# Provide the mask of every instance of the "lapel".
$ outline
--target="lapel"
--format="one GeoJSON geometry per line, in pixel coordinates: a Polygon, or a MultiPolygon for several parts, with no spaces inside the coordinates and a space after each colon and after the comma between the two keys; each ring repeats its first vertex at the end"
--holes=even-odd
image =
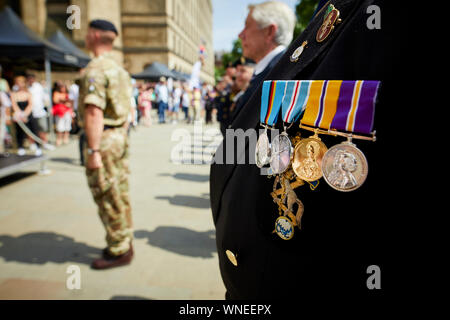
{"type": "MultiPolygon", "coordinates": [[[[311,21],[308,26],[298,38],[292,43],[278,62],[264,79],[288,80],[294,79],[308,66],[320,56],[329,47],[344,28],[347,21],[362,0],[331,0],[329,3],[333,4],[339,11],[342,22],[338,24],[325,41],[318,43],[315,38],[318,30],[323,22],[324,15],[329,4],[326,4],[316,15],[311,21]],[[290,56],[304,41],[308,42],[298,61],[294,63],[290,61],[290,56]]],[[[211,167],[211,188],[215,189],[210,193],[211,197],[211,207],[215,221],[217,221],[220,206],[221,196],[226,185],[233,174],[236,164],[228,165],[218,165],[213,163],[211,167]]],[[[246,104],[240,108],[245,111],[237,113],[232,125],[233,129],[242,129],[245,131],[249,129],[257,129],[259,124],[260,102],[262,80],[246,104]]],[[[244,150],[238,150],[238,158],[248,149],[248,139],[244,150]]],[[[223,149],[225,139],[219,147],[223,149]]]]}

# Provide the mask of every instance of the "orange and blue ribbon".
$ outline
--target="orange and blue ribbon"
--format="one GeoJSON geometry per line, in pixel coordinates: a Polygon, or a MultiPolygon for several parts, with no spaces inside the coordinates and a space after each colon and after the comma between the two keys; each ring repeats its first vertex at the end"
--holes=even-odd
{"type": "Polygon", "coordinates": [[[280,81],[275,80],[271,81],[264,81],[262,88],[261,105],[260,118],[260,122],[269,126],[273,126],[277,120],[281,107],[283,97],[285,91],[286,81],[280,81]]]}

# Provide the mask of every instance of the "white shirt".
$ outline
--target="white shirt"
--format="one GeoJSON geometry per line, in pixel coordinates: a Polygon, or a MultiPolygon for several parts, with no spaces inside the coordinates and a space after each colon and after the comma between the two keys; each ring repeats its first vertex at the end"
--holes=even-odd
{"type": "Polygon", "coordinates": [[[279,45],[270,52],[262,59],[256,64],[254,71],[254,76],[258,75],[260,73],[265,69],[275,56],[284,50],[285,50],[286,47],[282,45],[279,45]]]}
{"type": "Polygon", "coordinates": [[[78,109],[79,90],[79,86],[76,84],[74,83],[70,86],[69,91],[69,99],[72,100],[73,100],[73,109],[76,110],[78,109]]]}
{"type": "Polygon", "coordinates": [[[41,84],[37,82],[33,82],[32,86],[28,88],[32,96],[32,114],[34,118],[41,118],[46,116],[47,114],[44,108],[45,106],[46,94],[44,89],[41,84]]]}
{"type": "Polygon", "coordinates": [[[176,105],[180,103],[180,99],[181,99],[182,92],[181,88],[178,87],[174,89],[173,94],[173,101],[174,105],[176,105]]]}
{"type": "Polygon", "coordinates": [[[161,102],[168,103],[168,98],[169,94],[167,86],[162,84],[158,84],[155,88],[155,92],[157,97],[157,102],[161,102]]]}
{"type": "MultiPolygon", "coordinates": [[[[5,92],[1,91],[0,92],[0,111],[2,107],[3,108],[6,108],[11,107],[11,102],[8,96],[5,92]]],[[[1,140],[0,142],[1,144],[1,140]]]]}

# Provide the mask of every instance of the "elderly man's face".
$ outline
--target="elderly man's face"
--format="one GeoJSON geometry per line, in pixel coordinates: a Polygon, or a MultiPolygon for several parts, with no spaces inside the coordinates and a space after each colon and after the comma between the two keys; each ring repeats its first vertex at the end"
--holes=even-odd
{"type": "Polygon", "coordinates": [[[265,55],[267,50],[267,45],[271,41],[268,36],[267,28],[260,28],[257,22],[251,17],[252,9],[249,13],[245,22],[245,26],[239,35],[242,42],[243,55],[248,58],[250,58],[257,62],[262,59],[265,55]]]}

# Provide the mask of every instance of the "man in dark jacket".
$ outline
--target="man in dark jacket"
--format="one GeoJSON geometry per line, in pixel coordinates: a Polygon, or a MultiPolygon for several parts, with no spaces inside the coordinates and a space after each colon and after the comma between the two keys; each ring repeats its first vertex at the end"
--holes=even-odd
{"type": "MultiPolygon", "coordinates": [[[[308,184],[295,190],[304,207],[301,230],[296,229],[294,237],[290,240],[283,240],[274,232],[274,222],[278,215],[278,208],[270,194],[273,190],[274,179],[261,174],[261,169],[248,161],[244,164],[225,164],[217,159],[217,154],[225,154],[230,149],[222,147],[233,142],[234,135],[228,136],[217,151],[215,161],[211,167],[210,185],[211,205],[216,231],[216,240],[221,274],[227,291],[227,299],[291,299],[299,296],[346,291],[354,293],[366,293],[380,285],[370,278],[372,272],[383,272],[387,266],[388,260],[386,240],[391,240],[386,219],[401,211],[394,194],[385,191],[391,178],[393,149],[391,135],[395,132],[393,80],[394,60],[398,50],[393,49],[393,35],[397,29],[393,27],[393,14],[387,7],[386,1],[362,0],[331,0],[316,14],[302,34],[293,42],[265,79],[276,80],[377,80],[382,82],[378,93],[374,125],[376,132],[376,142],[355,140],[358,148],[364,152],[370,167],[367,179],[358,190],[350,192],[341,192],[333,189],[321,178],[316,188],[310,188],[308,184]],[[339,12],[339,17],[329,26],[326,18],[330,11],[330,4],[339,12]],[[381,28],[376,27],[373,7],[384,13],[381,28]]],[[[262,87],[258,85],[254,93],[231,124],[231,128],[256,133],[259,127],[262,87]]],[[[298,120],[288,131],[290,137],[300,132],[302,137],[312,136],[311,132],[300,129],[298,120]]],[[[324,135],[320,138],[329,148],[345,139],[324,135]]],[[[255,145],[246,142],[244,150],[237,150],[238,156],[255,154],[255,145]]],[[[278,121],[278,129],[283,129],[278,121]]]]}
{"type": "Polygon", "coordinates": [[[249,6],[249,12],[245,22],[245,26],[239,35],[242,43],[243,56],[252,60],[256,63],[253,76],[249,85],[245,92],[236,103],[233,114],[234,120],[240,112],[242,108],[252,95],[265,77],[282,56],[286,48],[292,40],[296,19],[294,13],[286,4],[276,1],[268,1],[266,2],[249,6]]]}

